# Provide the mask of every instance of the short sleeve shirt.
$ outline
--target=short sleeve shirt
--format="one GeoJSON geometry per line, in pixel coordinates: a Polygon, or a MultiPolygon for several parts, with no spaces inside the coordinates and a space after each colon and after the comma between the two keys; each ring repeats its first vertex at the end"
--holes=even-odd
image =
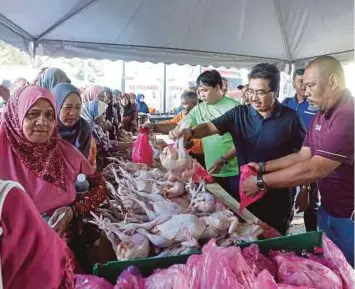
{"type": "Polygon", "coordinates": [[[243,165],[252,162],[261,162],[279,158],[299,150],[302,145],[306,131],[304,126],[297,115],[295,111],[281,104],[277,101],[275,108],[270,117],[265,119],[250,105],[241,105],[234,108],[222,116],[212,121],[221,134],[231,133],[236,148],[239,165],[243,165]]]}
{"type": "MultiPolygon", "coordinates": [[[[193,127],[212,120],[222,115],[233,108],[239,105],[237,101],[228,97],[224,96],[221,100],[214,104],[207,104],[206,102],[202,102],[195,106],[182,121],[187,123],[193,127]]],[[[231,134],[228,132],[221,135],[213,135],[202,139],[202,144],[205,157],[205,161],[207,169],[211,168],[215,161],[229,151],[234,146],[231,134]]],[[[214,175],[217,177],[227,177],[239,175],[239,169],[236,157],[228,163],[219,173],[214,175]]]]}
{"type": "Polygon", "coordinates": [[[331,215],[335,217],[344,218],[350,217],[354,210],[354,99],[347,90],[344,96],[330,111],[325,114],[317,113],[313,121],[310,129],[306,137],[303,145],[310,148],[313,156],[316,155],[342,163],[334,171],[324,178],[318,181],[322,205],[325,210],[331,215]]]}

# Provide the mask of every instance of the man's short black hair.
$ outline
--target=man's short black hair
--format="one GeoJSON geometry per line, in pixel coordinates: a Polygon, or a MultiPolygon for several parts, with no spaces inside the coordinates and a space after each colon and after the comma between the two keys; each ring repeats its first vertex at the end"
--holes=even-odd
{"type": "Polygon", "coordinates": [[[205,71],[202,73],[200,75],[197,79],[196,82],[197,87],[202,86],[200,85],[210,86],[214,88],[216,88],[218,84],[221,89],[223,85],[221,74],[216,70],[207,70],[209,71],[205,71]]]}
{"type": "Polygon", "coordinates": [[[241,90],[246,86],[242,85],[239,85],[238,84],[237,89],[241,90]]]}
{"type": "Polygon", "coordinates": [[[195,91],[187,90],[186,92],[185,90],[181,96],[181,100],[182,99],[190,100],[196,103],[198,103],[198,96],[196,92],[195,91]]]}
{"type": "Polygon", "coordinates": [[[249,80],[252,79],[264,79],[269,81],[269,84],[271,91],[276,92],[280,91],[279,90],[280,82],[280,72],[278,68],[273,64],[267,63],[260,63],[253,67],[250,73],[249,74],[249,80]]]}
{"type": "Polygon", "coordinates": [[[303,69],[299,69],[295,70],[295,72],[293,74],[293,81],[294,81],[296,76],[298,75],[303,76],[305,72],[305,69],[301,68],[303,69]]]}

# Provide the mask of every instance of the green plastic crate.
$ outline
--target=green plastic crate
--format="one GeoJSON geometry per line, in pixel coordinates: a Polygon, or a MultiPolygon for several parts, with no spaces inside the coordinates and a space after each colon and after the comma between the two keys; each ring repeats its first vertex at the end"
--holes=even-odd
{"type": "MultiPolygon", "coordinates": [[[[104,278],[114,284],[117,278],[123,270],[132,265],[138,267],[143,275],[146,276],[150,275],[156,268],[166,268],[174,264],[185,264],[190,254],[185,255],[162,257],[156,257],[126,261],[114,261],[103,264],[95,264],[93,271],[94,275],[104,278]]],[[[315,247],[322,247],[322,232],[309,232],[301,234],[258,241],[254,242],[259,246],[261,252],[266,253],[270,250],[288,250],[300,253],[304,250],[311,252],[313,252],[315,247]]],[[[239,246],[242,247],[246,247],[251,243],[244,243],[239,246]]]]}

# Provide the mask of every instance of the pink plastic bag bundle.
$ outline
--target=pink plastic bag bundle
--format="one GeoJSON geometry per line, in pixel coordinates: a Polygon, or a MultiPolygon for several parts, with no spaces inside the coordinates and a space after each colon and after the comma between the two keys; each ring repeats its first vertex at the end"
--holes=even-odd
{"type": "Polygon", "coordinates": [[[120,275],[117,280],[116,285],[112,288],[115,289],[145,289],[144,280],[138,268],[137,268],[133,266],[130,266],[124,270],[120,275]]]}
{"type": "Polygon", "coordinates": [[[292,253],[274,252],[270,254],[277,264],[278,268],[278,282],[296,286],[308,286],[312,288],[319,289],[343,289],[343,283],[340,277],[334,271],[327,267],[315,261],[308,259],[300,257],[292,253]]]}
{"type": "Polygon", "coordinates": [[[167,269],[157,270],[152,275],[145,279],[145,289],[186,289],[190,288],[192,289],[189,285],[189,273],[186,265],[176,264],[178,265],[173,265],[167,269]]]}
{"type": "Polygon", "coordinates": [[[252,197],[248,197],[244,191],[242,190],[243,186],[243,183],[248,177],[257,175],[256,171],[251,167],[247,165],[243,165],[240,169],[240,181],[239,186],[240,204],[239,213],[241,213],[245,208],[253,203],[254,203],[263,197],[264,193],[259,191],[256,195],[252,197]]]}
{"type": "Polygon", "coordinates": [[[113,289],[113,285],[108,282],[104,279],[93,275],[84,275],[78,274],[74,276],[76,280],[75,288],[73,289],[113,289]]]}
{"type": "Polygon", "coordinates": [[[274,277],[275,277],[277,273],[277,268],[274,262],[269,259],[260,252],[259,247],[255,244],[251,244],[251,245],[243,249],[242,253],[245,260],[256,276],[258,276],[261,271],[266,270],[274,277]]]}
{"type": "Polygon", "coordinates": [[[142,163],[152,167],[153,164],[153,151],[151,146],[149,142],[149,131],[146,129],[142,129],[142,127],[139,131],[136,141],[134,141],[132,149],[132,161],[135,163],[142,163]]]}
{"type": "Polygon", "coordinates": [[[337,268],[338,271],[341,276],[344,285],[343,289],[353,289],[355,285],[355,275],[354,270],[347,261],[345,257],[338,247],[328,238],[327,238],[325,234],[323,234],[323,243],[324,257],[331,263],[333,267],[337,268]]]}

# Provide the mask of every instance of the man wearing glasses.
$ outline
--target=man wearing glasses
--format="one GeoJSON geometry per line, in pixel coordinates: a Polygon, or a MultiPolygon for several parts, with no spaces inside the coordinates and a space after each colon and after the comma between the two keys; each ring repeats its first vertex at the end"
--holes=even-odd
{"type": "MultiPolygon", "coordinates": [[[[306,91],[306,88],[303,82],[303,76],[306,69],[297,69],[293,75],[293,85],[296,91],[295,97],[287,98],[283,101],[283,104],[292,109],[295,110],[303,122],[308,131],[310,127],[312,122],[312,121],[318,110],[318,109],[308,102],[305,95],[306,91]]],[[[299,211],[304,211],[304,222],[306,231],[317,231],[317,214],[319,206],[319,200],[318,187],[316,182],[314,182],[309,185],[307,184],[295,188],[294,194],[296,197],[296,190],[299,189],[299,193],[296,200],[296,205],[299,209],[299,211]],[[302,201],[307,200],[304,202],[302,201]]]]}
{"type": "MultiPolygon", "coordinates": [[[[279,103],[277,99],[280,81],[280,73],[276,66],[268,63],[262,63],[253,67],[249,75],[249,85],[247,92],[251,104],[237,106],[216,119],[201,124],[189,129],[182,130],[178,128],[170,132],[171,138],[178,138],[182,136],[186,139],[207,137],[213,135],[231,133],[236,150],[239,166],[250,163],[251,159],[255,162],[264,162],[277,156],[285,156],[300,149],[305,135],[305,129],[296,112],[279,103]]],[[[287,188],[267,190],[264,197],[247,208],[264,222],[268,224],[284,235],[287,233],[292,207],[292,190],[287,188]]],[[[263,180],[259,177],[256,182],[259,190],[266,190],[263,180]]],[[[239,200],[239,194],[236,199],[239,200]]]]}

